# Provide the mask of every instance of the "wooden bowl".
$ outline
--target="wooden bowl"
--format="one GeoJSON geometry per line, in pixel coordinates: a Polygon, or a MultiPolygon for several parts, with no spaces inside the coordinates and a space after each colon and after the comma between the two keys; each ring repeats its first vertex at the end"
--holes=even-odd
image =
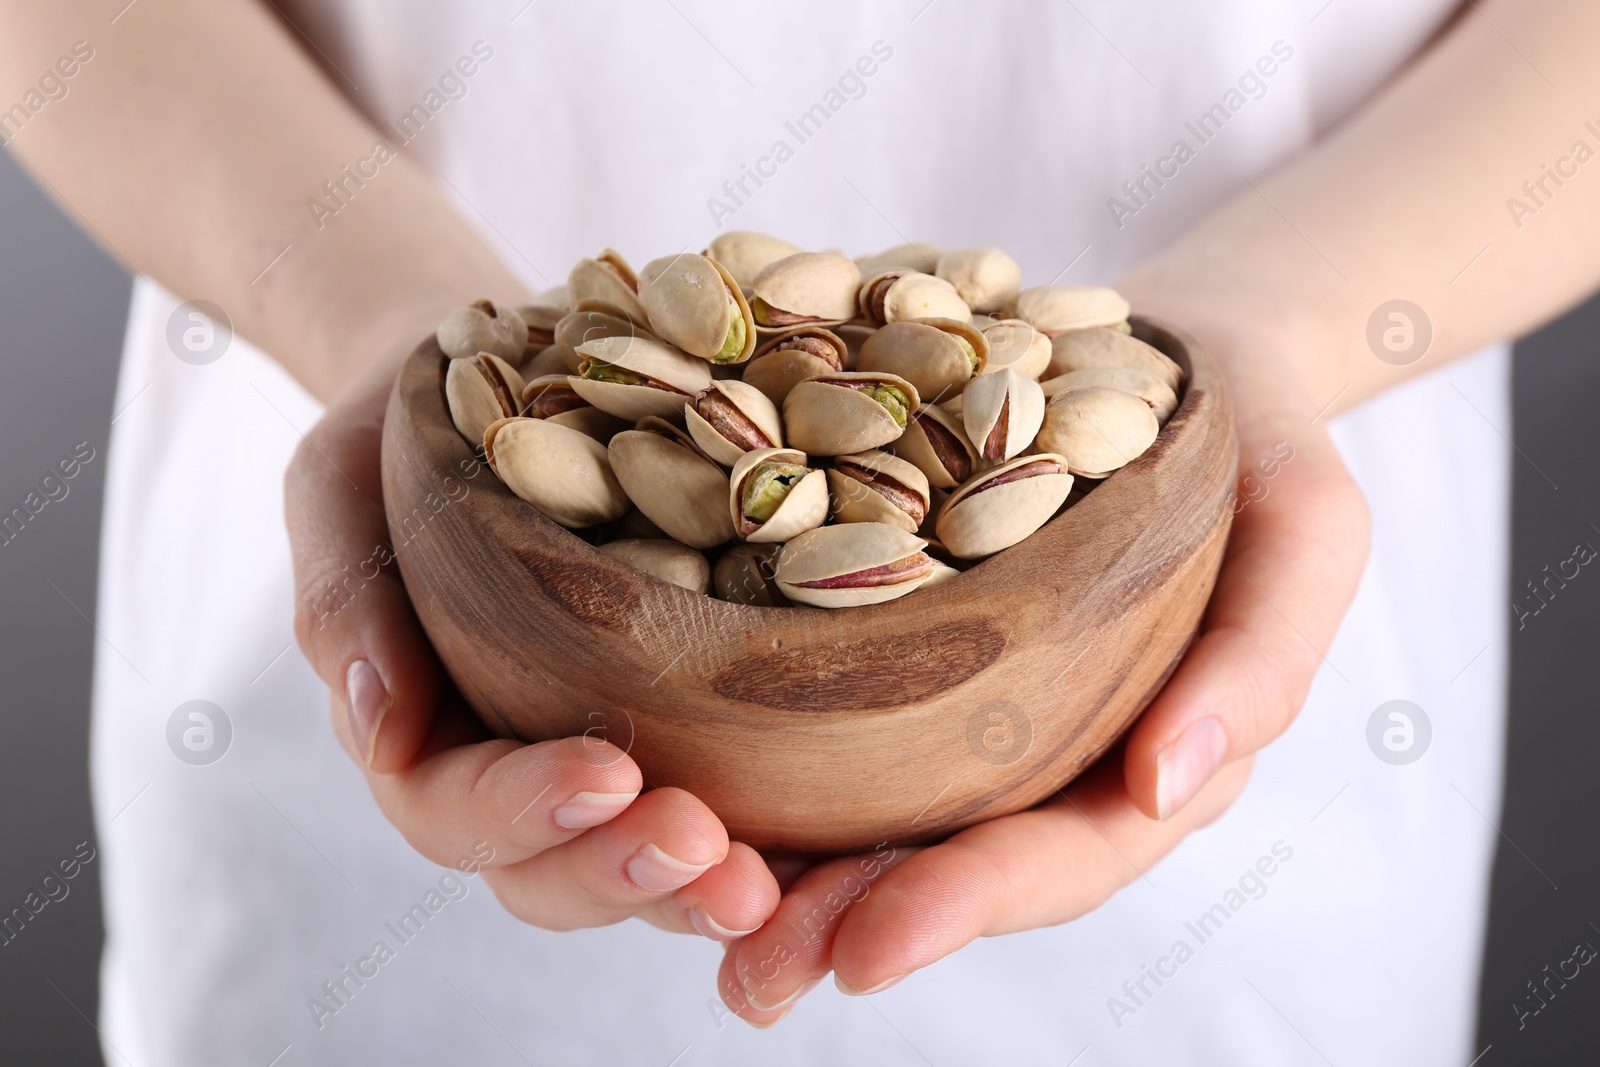
{"type": "Polygon", "coordinates": [[[443,395],[443,355],[431,337],[408,358],[389,403],[383,439],[383,484],[391,535],[409,594],[438,654],[467,701],[497,734],[533,741],[586,733],[629,751],[650,786],[679,785],[702,799],[722,818],[732,838],[763,849],[818,853],[922,841],[1032,806],[1070,781],[1113,744],[1160,689],[1195,632],[1215,580],[1232,516],[1230,490],[1237,466],[1237,442],[1227,397],[1216,364],[1185,334],[1141,320],[1135,330],[1187,371],[1182,403],[1151,448],[1026,540],[947,582],[882,605],[836,610],[751,607],[724,602],[656,580],[596,550],[507,491],[451,426],[443,395]]]}

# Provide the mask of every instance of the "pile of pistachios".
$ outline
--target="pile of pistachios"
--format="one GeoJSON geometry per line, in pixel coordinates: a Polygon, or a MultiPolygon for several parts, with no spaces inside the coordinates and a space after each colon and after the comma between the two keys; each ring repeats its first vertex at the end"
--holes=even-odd
{"type": "Polygon", "coordinates": [[[1183,372],[1168,356],[1131,335],[1128,301],[1108,287],[1054,285],[1023,289],[1018,262],[996,247],[941,250],[917,242],[853,261],[838,252],[810,252],[766,234],[729,231],[703,251],[656,258],[636,273],[614,250],[578,262],[564,284],[517,308],[483,300],[451,312],[438,326],[437,341],[448,360],[444,390],[454,425],[514,494],[601,550],[665,581],[745,605],[842,607],[884,602],[944,580],[1029,536],[1094,485],[1147,450],[1178,404],[1183,372]]]}

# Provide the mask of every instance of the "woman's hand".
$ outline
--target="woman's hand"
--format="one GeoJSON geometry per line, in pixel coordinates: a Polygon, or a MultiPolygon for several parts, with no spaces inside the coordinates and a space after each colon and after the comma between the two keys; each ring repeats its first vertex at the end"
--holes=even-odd
{"type": "Polygon", "coordinates": [[[624,751],[588,736],[529,745],[491,737],[445,679],[392,562],[335,611],[326,610],[329,592],[390,541],[381,494],[380,443],[385,407],[400,359],[378,359],[338,396],[300,446],[285,478],[286,505],[296,580],[296,632],[300,647],[329,688],[334,733],[364,772],[380,808],[419,852],[439,864],[481,871],[506,910],[526,922],[553,930],[599,926],[637,915],[663,928],[727,941],[762,924],[778,902],[778,886],[761,857],[743,844],[731,843],[719,819],[693,795],[664,787],[641,794],[642,773],[624,751]]]}

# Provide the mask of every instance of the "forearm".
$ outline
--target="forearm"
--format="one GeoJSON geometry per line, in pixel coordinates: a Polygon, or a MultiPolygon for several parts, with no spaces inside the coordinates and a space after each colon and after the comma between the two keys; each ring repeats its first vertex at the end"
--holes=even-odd
{"type": "Polygon", "coordinates": [[[1295,364],[1306,387],[1299,405],[1337,411],[1441,362],[1528,330],[1580,299],[1600,283],[1600,161],[1566,163],[1562,186],[1543,176],[1581,141],[1600,154],[1600,69],[1588,54],[1600,32],[1600,7],[1584,0],[1482,0],[1374,99],[1321,141],[1230,201],[1122,282],[1139,306],[1193,327],[1214,345],[1254,348],[1295,364]],[[1367,343],[1367,322],[1377,307],[1396,298],[1415,302],[1430,319],[1434,336],[1426,358],[1403,367],[1379,360],[1367,343]],[[1508,197],[1537,210],[1513,215],[1508,197]]]}
{"type": "Polygon", "coordinates": [[[20,160],[130,266],[184,297],[209,299],[223,308],[240,334],[280,360],[312,392],[326,401],[375,353],[425,333],[446,309],[481,295],[514,299],[523,288],[426,176],[401,154],[384,164],[335,217],[316,220],[307,204],[347,167],[372,154],[381,136],[326,80],[288,29],[258,0],[142,0],[111,23],[125,2],[40,4],[29,0],[0,0],[0,99],[17,99],[78,40],[86,41],[95,53],[70,82],[70,93],[4,136],[20,160]]]}

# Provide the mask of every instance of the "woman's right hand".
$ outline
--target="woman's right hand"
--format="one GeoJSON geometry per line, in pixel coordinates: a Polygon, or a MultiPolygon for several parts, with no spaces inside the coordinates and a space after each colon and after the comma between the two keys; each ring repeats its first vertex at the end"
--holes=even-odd
{"type": "Polygon", "coordinates": [[[300,648],[329,688],[333,732],[363,771],[382,811],[420,853],[438,864],[481,871],[503,906],[520,920],[552,930],[607,925],[637,915],[663,928],[727,941],[759,927],[776,909],[780,889],[756,851],[729,838],[718,818],[695,796],[670,786],[641,793],[642,772],[623,750],[584,736],[529,744],[493,737],[453,690],[428,642],[393,561],[333,611],[328,596],[367,559],[392,557],[381,491],[380,444],[387,398],[406,348],[403,342],[388,346],[334,401],[300,445],[285,476],[286,508],[296,582],[296,633],[300,648]]]}

